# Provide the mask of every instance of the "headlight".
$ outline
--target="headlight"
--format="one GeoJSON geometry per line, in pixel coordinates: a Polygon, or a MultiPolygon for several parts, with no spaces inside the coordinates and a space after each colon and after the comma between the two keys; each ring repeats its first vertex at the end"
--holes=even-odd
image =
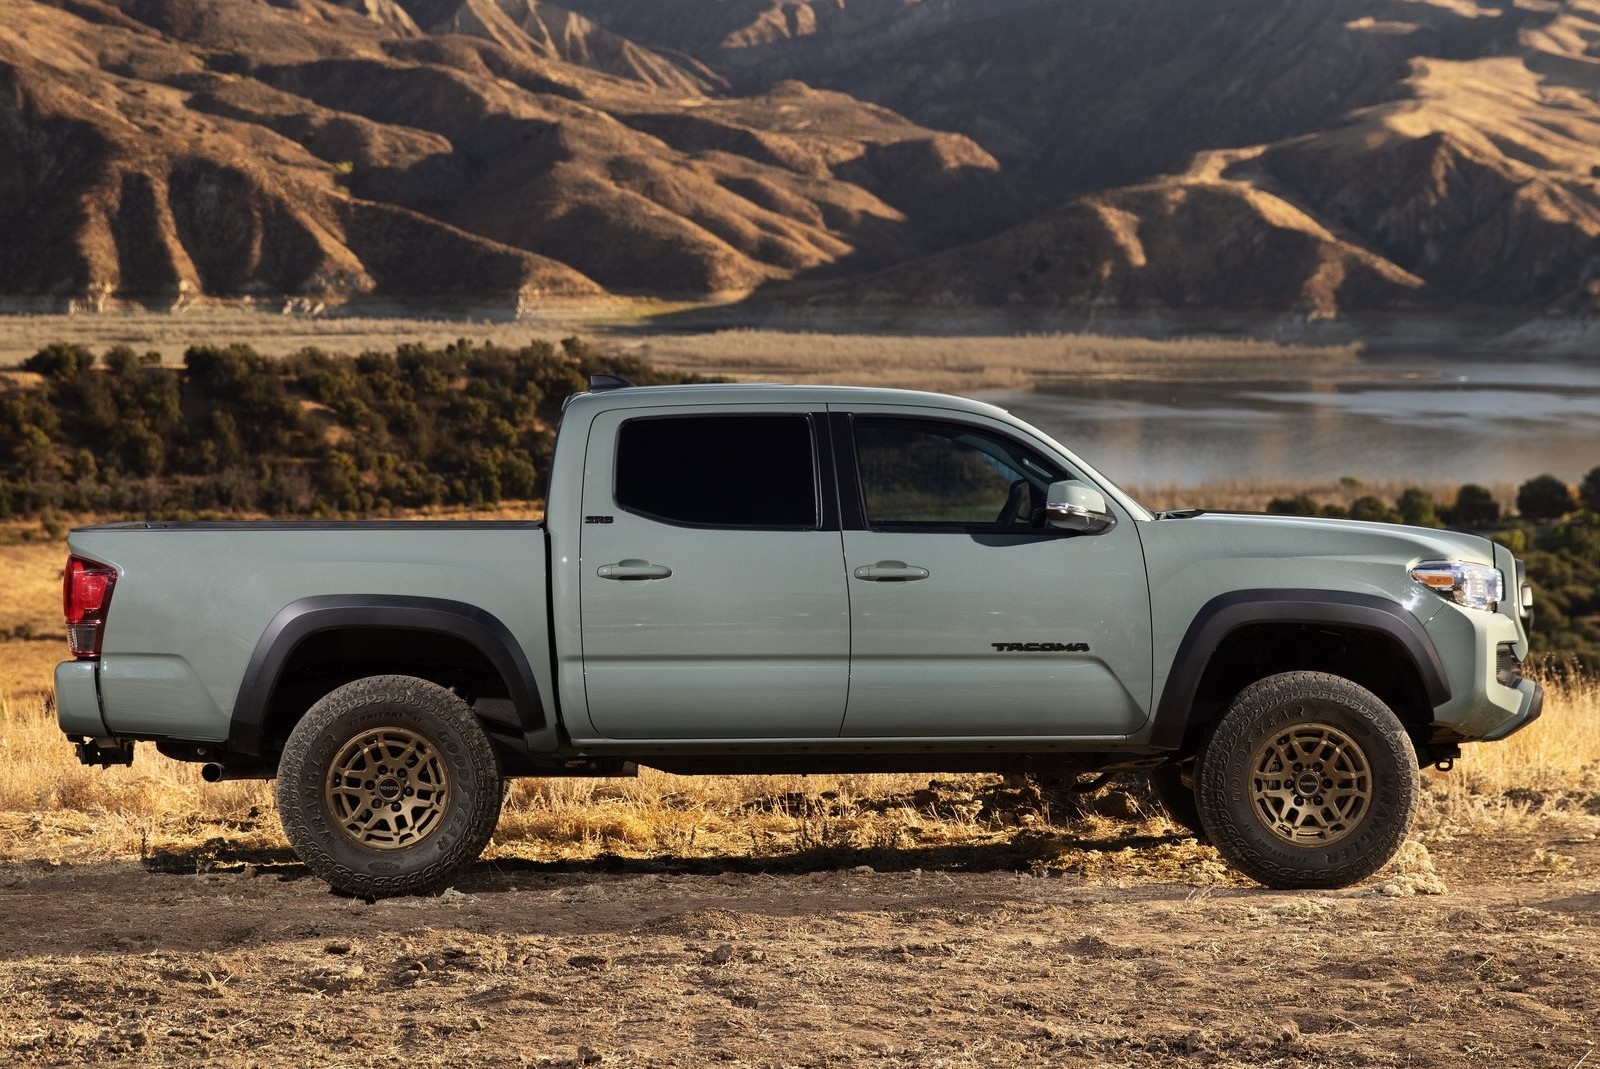
{"type": "Polygon", "coordinates": [[[1422,562],[1410,570],[1413,579],[1449,600],[1466,607],[1495,612],[1504,594],[1504,578],[1498,570],[1484,565],[1451,561],[1422,562]]]}

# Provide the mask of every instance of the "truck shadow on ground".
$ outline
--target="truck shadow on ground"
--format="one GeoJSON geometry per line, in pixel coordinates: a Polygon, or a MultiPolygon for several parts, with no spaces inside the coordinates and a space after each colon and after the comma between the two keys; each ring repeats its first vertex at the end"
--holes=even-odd
{"type": "MultiPolygon", "coordinates": [[[[650,875],[805,875],[867,869],[880,873],[940,872],[961,873],[1023,872],[1072,867],[1075,855],[1144,850],[1193,842],[1179,835],[1131,834],[1081,838],[1059,833],[1028,831],[1002,841],[952,845],[861,847],[819,846],[780,854],[626,857],[608,852],[585,858],[539,859],[503,856],[477,862],[453,882],[458,891],[487,894],[512,889],[514,881],[532,876],[590,876],[598,878],[650,875]]],[[[243,871],[290,881],[312,877],[290,849],[250,846],[218,837],[190,847],[156,851],[142,859],[142,868],[153,874],[186,876],[243,871]]]]}

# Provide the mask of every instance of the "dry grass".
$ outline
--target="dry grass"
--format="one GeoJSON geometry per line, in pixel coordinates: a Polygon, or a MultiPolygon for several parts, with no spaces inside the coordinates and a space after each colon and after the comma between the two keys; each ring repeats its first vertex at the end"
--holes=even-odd
{"type": "Polygon", "coordinates": [[[0,642],[16,638],[27,639],[36,636],[59,637],[62,625],[60,604],[62,570],[66,557],[64,541],[56,537],[42,537],[24,543],[19,536],[28,529],[16,525],[0,527],[0,642]]]}
{"type": "Polygon", "coordinates": [[[602,852],[630,856],[721,857],[770,856],[825,849],[847,851],[970,844],[1007,835],[1022,815],[986,810],[982,799],[1004,790],[993,776],[946,776],[935,803],[925,794],[931,778],[911,775],[677,777],[647,769],[632,780],[527,780],[516,783],[508,796],[495,847],[502,854],[541,858],[592,857],[602,852]]]}
{"type": "MultiPolygon", "coordinates": [[[[598,856],[771,857],[818,850],[856,851],[969,845],[1067,829],[1073,838],[1102,838],[1141,820],[1146,834],[1171,833],[1135,785],[1091,799],[1089,812],[1051,813],[1049,800],[982,775],[929,778],[915,775],[679,777],[644,769],[638,779],[522,780],[511,788],[491,856],[548,859],[598,856]]],[[[169,761],[142,744],[133,767],[100,770],[80,766],[56,726],[47,699],[0,696],[0,860],[126,858],[226,837],[235,845],[284,846],[274,820],[271,785],[249,781],[204,785],[195,765],[169,761]]],[[[1507,741],[1471,747],[1453,773],[1427,772],[1419,828],[1434,840],[1488,825],[1515,828],[1536,820],[1592,820],[1600,792],[1600,684],[1553,685],[1544,719],[1507,741]]],[[[36,688],[38,680],[10,678],[0,682],[9,693],[36,688]]]]}
{"type": "Polygon", "coordinates": [[[281,356],[311,346],[334,352],[355,353],[370,349],[391,350],[401,344],[416,342],[438,347],[463,338],[520,347],[536,339],[553,341],[580,328],[587,317],[584,305],[562,306],[572,322],[526,321],[457,314],[434,316],[304,316],[233,308],[197,309],[179,314],[140,312],[70,315],[0,315],[0,367],[15,366],[46,344],[61,342],[81,344],[98,351],[117,345],[128,345],[140,352],[157,351],[167,363],[176,363],[190,345],[247,343],[263,354],[281,356]]]}
{"type": "Polygon", "coordinates": [[[1588,679],[1548,684],[1545,711],[1540,720],[1505,741],[1468,746],[1451,773],[1425,772],[1426,800],[1421,813],[1421,826],[1447,836],[1460,829],[1491,825],[1508,829],[1537,819],[1600,818],[1600,680],[1588,679]]]}
{"type": "Polygon", "coordinates": [[[621,347],[662,368],[705,375],[724,375],[751,380],[901,387],[950,392],[1022,388],[1053,380],[1170,378],[1176,375],[1203,378],[1292,371],[1302,375],[1310,364],[1330,368],[1357,363],[1360,346],[1302,346],[1263,341],[1212,338],[1158,339],[1065,333],[989,336],[928,336],[788,332],[740,329],[688,335],[666,335],[628,342],[621,347]]]}
{"type": "Polygon", "coordinates": [[[245,343],[268,355],[283,355],[311,346],[345,354],[415,342],[439,346],[464,338],[515,346],[581,333],[670,370],[748,380],[889,386],[957,392],[1028,387],[1042,381],[1094,378],[1218,377],[1279,372],[1304,373],[1309,364],[1329,368],[1353,364],[1359,359],[1359,345],[1317,346],[1218,338],[1151,339],[1076,333],[915,336],[819,331],[732,329],[693,334],[656,333],[626,322],[628,305],[566,306],[554,318],[513,321],[461,317],[419,318],[342,316],[313,318],[222,308],[178,314],[136,313],[66,316],[0,316],[0,368],[17,365],[45,344],[61,341],[82,344],[99,351],[117,344],[160,353],[166,362],[175,364],[190,345],[245,343]]]}
{"type": "Polygon", "coordinates": [[[80,765],[55,723],[53,711],[45,699],[14,699],[0,692],[0,809],[28,812],[63,809],[104,816],[139,819],[158,819],[179,814],[230,818],[268,800],[271,794],[263,785],[249,781],[234,781],[208,786],[199,778],[200,765],[171,761],[142,745],[135,766],[102,770],[80,765]]]}

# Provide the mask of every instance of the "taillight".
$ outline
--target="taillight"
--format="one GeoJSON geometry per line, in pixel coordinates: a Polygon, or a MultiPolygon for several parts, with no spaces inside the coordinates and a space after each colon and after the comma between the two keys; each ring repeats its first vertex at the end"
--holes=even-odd
{"type": "Polygon", "coordinates": [[[94,659],[99,657],[106,614],[117,576],[115,568],[72,555],[68,561],[64,575],[63,600],[69,643],[73,657],[79,659],[94,659]]]}

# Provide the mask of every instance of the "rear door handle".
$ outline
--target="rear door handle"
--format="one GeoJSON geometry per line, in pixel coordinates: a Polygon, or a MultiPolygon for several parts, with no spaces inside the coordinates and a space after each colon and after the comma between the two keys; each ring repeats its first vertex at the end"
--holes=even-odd
{"type": "Polygon", "coordinates": [[[902,561],[887,560],[856,568],[853,574],[858,579],[873,581],[898,582],[914,581],[928,578],[930,574],[926,568],[906,564],[902,561]]]}
{"type": "Polygon", "coordinates": [[[653,564],[641,559],[626,559],[619,562],[600,566],[597,571],[598,576],[604,579],[626,581],[638,581],[669,578],[673,573],[668,566],[653,564]]]}

